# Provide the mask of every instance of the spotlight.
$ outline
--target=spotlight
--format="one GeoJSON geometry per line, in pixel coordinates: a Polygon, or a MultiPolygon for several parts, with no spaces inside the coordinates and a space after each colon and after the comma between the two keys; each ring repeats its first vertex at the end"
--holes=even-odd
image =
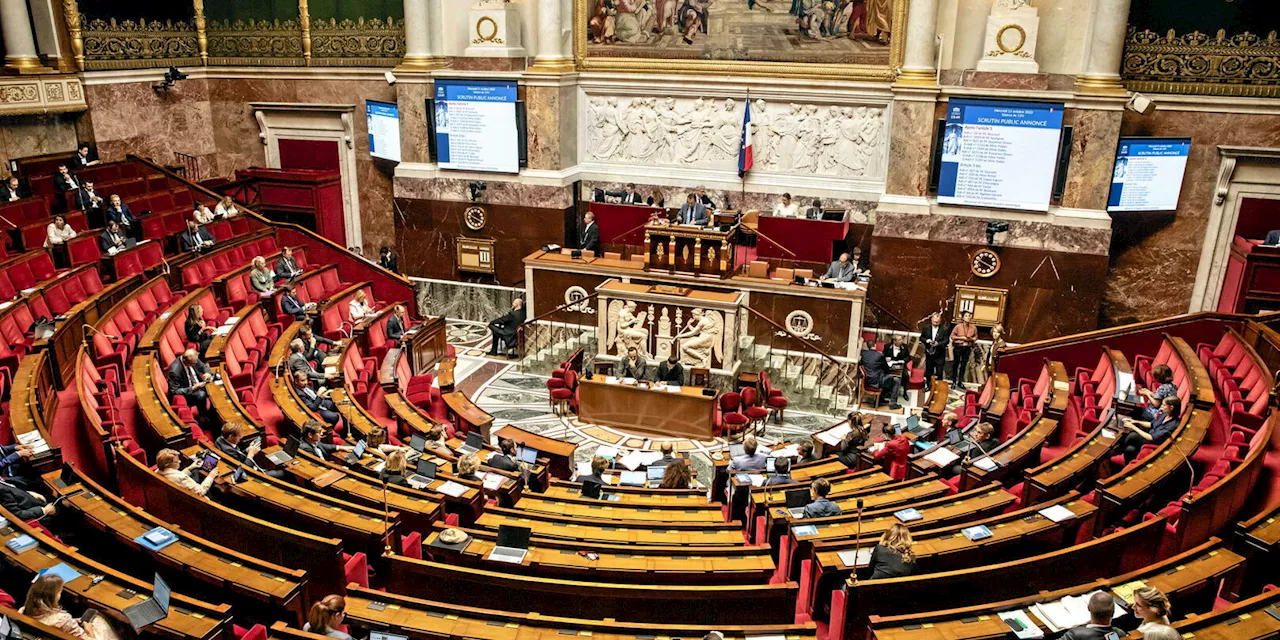
{"type": "Polygon", "coordinates": [[[999,221],[993,220],[986,223],[986,241],[989,246],[994,245],[994,238],[995,234],[1009,231],[1009,223],[1006,221],[999,221]]]}
{"type": "Polygon", "coordinates": [[[478,201],[483,193],[487,188],[487,184],[482,181],[475,181],[468,184],[471,202],[478,201]]]}
{"type": "Polygon", "coordinates": [[[1139,93],[1135,92],[1130,98],[1126,105],[1126,108],[1140,114],[1144,114],[1152,108],[1153,102],[1148,98],[1139,93]]]}
{"type": "Polygon", "coordinates": [[[177,81],[187,79],[189,75],[180,71],[177,67],[171,66],[165,73],[161,82],[152,85],[153,90],[159,93],[167,93],[168,90],[174,87],[177,81]]]}
{"type": "Polygon", "coordinates": [[[396,76],[389,70],[384,72],[384,78],[388,85],[394,85],[398,80],[396,76]]]}

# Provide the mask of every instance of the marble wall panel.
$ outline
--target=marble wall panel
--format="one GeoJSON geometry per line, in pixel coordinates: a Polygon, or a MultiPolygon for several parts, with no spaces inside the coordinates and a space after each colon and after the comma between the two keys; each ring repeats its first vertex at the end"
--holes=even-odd
{"type": "Polygon", "coordinates": [[[934,121],[935,102],[894,101],[892,110],[885,193],[913,196],[926,196],[927,190],[934,121]]]}
{"type": "MultiPolygon", "coordinates": [[[[875,236],[907,239],[976,244],[986,244],[986,218],[967,216],[917,214],[883,210],[875,212],[875,236]]],[[[1045,222],[1021,220],[1009,220],[1009,231],[997,235],[995,245],[1003,247],[1015,247],[1069,253],[1091,254],[1105,256],[1111,241],[1108,229],[1081,227],[1065,227],[1045,222]]]]}
{"type": "Polygon", "coordinates": [[[409,163],[425,163],[430,162],[427,128],[426,100],[430,97],[434,85],[426,83],[409,83],[399,82],[396,87],[396,99],[399,111],[401,154],[402,161],[409,163]]]}
{"type": "Polygon", "coordinates": [[[151,82],[85,85],[86,100],[93,114],[94,137],[100,158],[104,160],[118,160],[131,153],[165,164],[174,164],[174,151],[199,157],[206,167],[215,164],[217,150],[213,136],[213,120],[208,97],[207,82],[202,79],[190,79],[181,82],[168,92],[158,93],[151,88],[151,82]]]}
{"type": "Polygon", "coordinates": [[[59,114],[55,115],[0,116],[0,168],[0,175],[8,176],[7,166],[10,159],[34,156],[53,153],[74,151],[78,140],[76,123],[79,118],[79,114],[59,114]]]}
{"type": "MultiPolygon", "coordinates": [[[[553,209],[564,209],[574,205],[571,187],[559,187],[490,179],[483,181],[488,185],[479,202],[486,204],[520,206],[553,209]]],[[[394,179],[395,198],[470,202],[469,185],[474,180],[455,178],[416,178],[400,176],[394,179]]]]}
{"type": "Polygon", "coordinates": [[[563,128],[566,133],[572,133],[571,121],[562,121],[563,97],[559,87],[536,86],[526,86],[524,90],[527,123],[528,167],[532,169],[556,170],[562,167],[561,149],[560,140],[563,128]]]}
{"type": "Polygon", "coordinates": [[[1111,264],[1101,308],[1101,323],[1108,326],[1152,319],[1188,311],[1205,236],[1208,214],[1220,164],[1217,145],[1280,147],[1280,116],[1273,115],[1161,109],[1157,101],[1156,108],[1144,115],[1126,111],[1121,122],[1120,135],[1132,136],[1192,137],[1192,144],[1178,207],[1172,214],[1118,214],[1113,217],[1113,240],[1111,248],[1111,264]]]}
{"type": "Polygon", "coordinates": [[[1071,109],[1068,116],[1072,128],[1071,159],[1062,201],[1063,207],[1100,210],[1105,209],[1110,187],[1110,178],[1113,168],[1122,116],[1122,112],[1085,109],[1071,109]]]}

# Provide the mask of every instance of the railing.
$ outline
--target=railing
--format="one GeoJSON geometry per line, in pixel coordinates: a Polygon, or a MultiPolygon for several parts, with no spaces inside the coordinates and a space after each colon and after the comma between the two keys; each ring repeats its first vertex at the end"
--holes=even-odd
{"type": "MultiPolygon", "coordinates": [[[[773,383],[785,390],[794,407],[799,404],[801,408],[815,410],[828,409],[833,415],[847,407],[848,402],[838,402],[839,397],[853,398],[857,391],[858,379],[858,361],[831,355],[804,338],[747,305],[747,314],[772,328],[770,332],[758,332],[749,350],[740,350],[741,367],[769,371],[773,383]]],[[[860,339],[859,335],[850,339],[860,339]]]]}
{"type": "Polygon", "coordinates": [[[200,159],[196,156],[174,151],[175,162],[183,168],[184,177],[191,182],[200,182],[203,178],[200,168],[200,159]]]}
{"type": "Polygon", "coordinates": [[[893,330],[898,327],[906,331],[918,331],[919,327],[911,324],[902,319],[868,297],[865,300],[863,324],[864,327],[872,326],[876,328],[893,330]],[[885,326],[880,320],[884,318],[887,318],[897,324],[893,326],[885,326]],[[868,314],[872,314],[873,322],[867,322],[867,318],[868,314]]]}
{"type": "MultiPolygon", "coordinates": [[[[562,304],[525,322],[517,328],[517,347],[519,358],[518,369],[524,373],[549,373],[557,362],[541,362],[528,356],[538,353],[545,348],[555,349],[556,345],[566,345],[565,358],[576,349],[585,347],[585,337],[587,333],[582,322],[558,321],[549,319],[556,315],[570,313],[586,313],[581,309],[589,309],[597,299],[598,293],[592,293],[584,298],[562,304]],[[571,340],[577,338],[580,344],[573,348],[567,348],[571,340]]],[[[603,313],[603,309],[597,309],[596,313],[603,313]]]]}

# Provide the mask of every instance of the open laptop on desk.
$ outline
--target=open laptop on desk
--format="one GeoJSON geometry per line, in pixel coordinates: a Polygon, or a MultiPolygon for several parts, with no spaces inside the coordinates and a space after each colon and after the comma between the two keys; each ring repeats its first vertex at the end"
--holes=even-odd
{"type": "Polygon", "coordinates": [[[419,433],[414,433],[410,435],[409,445],[410,449],[419,453],[422,453],[425,449],[427,442],[425,436],[419,433]]]}
{"type": "Polygon", "coordinates": [[[169,611],[171,594],[170,588],[157,572],[154,577],[153,596],[142,602],[126,607],[123,612],[134,630],[138,631],[167,617],[169,611]]]}
{"type": "Polygon", "coordinates": [[[648,466],[646,469],[647,479],[648,483],[653,486],[660,484],[664,476],[666,468],[665,466],[648,466]]]}
{"type": "Polygon", "coordinates": [[[353,451],[347,456],[345,460],[348,464],[353,465],[357,464],[367,449],[367,445],[365,440],[361,440],[356,443],[353,451]]]}
{"type": "Polygon", "coordinates": [[[536,462],[539,451],[533,448],[521,446],[518,450],[517,459],[533,466],[536,462]]]}
{"type": "Polygon", "coordinates": [[[786,507],[791,516],[795,518],[802,518],[804,515],[804,507],[808,504],[809,498],[809,492],[806,488],[787,491],[785,495],[786,507]]]}
{"type": "Polygon", "coordinates": [[[465,441],[462,446],[457,449],[458,453],[465,455],[478,452],[483,446],[483,439],[479,432],[473,431],[467,433],[465,441]]]}
{"type": "Polygon", "coordinates": [[[903,431],[912,433],[918,438],[923,438],[933,431],[933,427],[921,423],[920,417],[914,414],[907,417],[902,427],[903,431]]]}
{"type": "Polygon", "coordinates": [[[406,479],[413,488],[418,489],[422,489],[429,485],[431,481],[435,479],[437,472],[437,464],[424,459],[420,459],[417,463],[416,468],[416,473],[412,474],[406,479]]]}
{"type": "Polygon", "coordinates": [[[497,561],[517,564],[522,563],[526,556],[532,529],[525,527],[521,527],[506,525],[499,525],[496,544],[487,559],[497,561]]]}

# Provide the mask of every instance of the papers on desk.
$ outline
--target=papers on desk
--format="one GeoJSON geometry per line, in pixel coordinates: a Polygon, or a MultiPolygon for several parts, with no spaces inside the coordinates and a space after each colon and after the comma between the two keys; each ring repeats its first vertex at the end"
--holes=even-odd
{"type": "Polygon", "coordinates": [[[636,379],[632,377],[627,377],[622,379],[622,383],[628,385],[636,385],[636,379]]]}
{"type": "Polygon", "coordinates": [[[1061,522],[1075,518],[1076,514],[1066,507],[1060,504],[1039,510],[1038,513],[1048,519],[1056,523],[1061,522]]]}
{"type": "Polygon", "coordinates": [[[498,474],[486,473],[483,477],[483,485],[484,489],[492,491],[500,488],[506,479],[504,476],[498,474]]]}
{"type": "Polygon", "coordinates": [[[1000,467],[999,463],[989,456],[984,456],[973,461],[974,466],[986,472],[992,472],[1000,467]]]}
{"type": "Polygon", "coordinates": [[[763,486],[766,480],[766,476],[761,474],[747,474],[748,479],[753,487],[759,487],[763,486]]]}
{"type": "Polygon", "coordinates": [[[601,446],[596,451],[595,455],[611,460],[616,458],[620,450],[616,447],[608,446],[601,446]]]}
{"type": "Polygon", "coordinates": [[[23,433],[17,434],[16,438],[20,444],[32,444],[38,441],[44,441],[39,431],[30,431],[23,433]]]}
{"type": "Polygon", "coordinates": [[[922,519],[924,517],[914,508],[905,508],[894,513],[895,517],[902,522],[906,523],[922,519]]]}
{"type": "Polygon", "coordinates": [[[797,444],[791,444],[783,448],[775,450],[771,453],[771,457],[794,457],[799,455],[799,448],[797,444]]]}
{"type": "Polygon", "coordinates": [[[619,382],[619,378],[615,376],[607,376],[604,381],[608,384],[616,384],[619,382]]]}
{"type": "Polygon", "coordinates": [[[957,453],[946,447],[939,447],[925,456],[924,459],[939,467],[946,467],[961,457],[957,453]]]}
{"type": "Polygon", "coordinates": [[[577,463],[576,470],[576,474],[579,479],[591,475],[593,471],[591,465],[591,461],[581,461],[577,463]]]}
{"type": "Polygon", "coordinates": [[[978,541],[992,537],[992,532],[985,525],[977,525],[960,530],[965,537],[971,541],[978,541]]]}
{"type": "Polygon", "coordinates": [[[682,387],[679,385],[668,385],[664,387],[664,391],[671,393],[679,393],[682,391],[682,387]]]}
{"type": "Polygon", "coordinates": [[[853,567],[864,566],[868,564],[873,550],[872,548],[861,548],[854,550],[846,550],[838,552],[838,556],[842,564],[847,567],[853,567]]]}
{"type": "Polygon", "coordinates": [[[448,481],[436,489],[437,492],[456,498],[460,497],[467,491],[466,487],[455,482],[451,481],[448,481]]]}
{"type": "Polygon", "coordinates": [[[64,584],[68,583],[82,575],[81,573],[64,563],[58,563],[57,565],[39,570],[36,576],[36,578],[46,575],[54,575],[62,578],[64,584]]]}
{"type": "Polygon", "coordinates": [[[795,536],[800,537],[814,535],[817,533],[817,527],[814,525],[803,525],[799,526],[792,527],[792,532],[795,536]]]}
{"type": "Polygon", "coordinates": [[[213,335],[218,336],[223,336],[229,334],[232,329],[233,329],[233,325],[228,324],[224,324],[216,328],[212,333],[213,335]]]}
{"type": "Polygon", "coordinates": [[[1117,437],[1117,433],[1113,430],[1105,428],[1101,430],[1100,436],[1105,439],[1114,439],[1117,437]]]}
{"type": "Polygon", "coordinates": [[[1128,603],[1132,604],[1134,592],[1147,586],[1142,580],[1137,580],[1112,587],[1111,590],[1112,594],[1128,603]]]}
{"type": "Polygon", "coordinates": [[[1134,386],[1134,375],[1130,372],[1116,372],[1116,387],[1121,397],[1126,398],[1133,394],[1134,386]]]}
{"type": "MultiPolygon", "coordinates": [[[[1057,632],[1073,627],[1089,623],[1090,617],[1087,605],[1091,596],[1099,591],[1095,591],[1090,593],[1076,596],[1067,596],[1057,601],[1032,605],[1031,609],[1052,631],[1057,632]]],[[[1118,618],[1127,613],[1117,603],[1114,607],[1114,617],[1118,618]]]]}
{"type": "Polygon", "coordinates": [[[636,450],[628,453],[617,460],[617,463],[629,470],[634,471],[643,465],[650,465],[663,457],[661,451],[642,451],[636,450]]]}
{"type": "Polygon", "coordinates": [[[1000,618],[1013,630],[1017,638],[1024,640],[1033,640],[1045,637],[1043,632],[1039,629],[1038,625],[1031,621],[1026,611],[1021,609],[1013,611],[1008,611],[999,613],[1000,618]]]}
{"type": "Polygon", "coordinates": [[[10,549],[17,553],[21,553],[38,545],[34,538],[27,534],[22,534],[7,541],[6,544],[10,549]]]}
{"type": "Polygon", "coordinates": [[[823,432],[815,434],[816,439],[829,446],[837,446],[846,435],[851,431],[851,426],[846,422],[835,426],[823,432]]]}

